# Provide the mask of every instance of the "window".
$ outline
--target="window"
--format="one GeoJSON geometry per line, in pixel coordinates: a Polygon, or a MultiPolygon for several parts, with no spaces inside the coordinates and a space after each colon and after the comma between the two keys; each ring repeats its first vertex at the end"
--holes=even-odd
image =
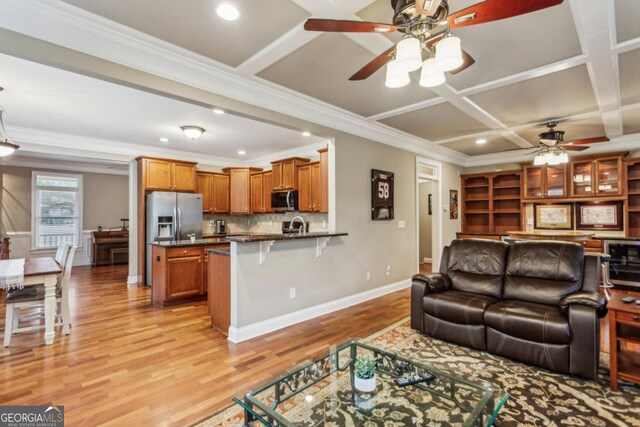
{"type": "Polygon", "coordinates": [[[79,245],[82,228],[82,175],[77,175],[33,171],[32,176],[33,199],[32,208],[32,249],[45,249],[54,248],[63,243],[79,245]]]}

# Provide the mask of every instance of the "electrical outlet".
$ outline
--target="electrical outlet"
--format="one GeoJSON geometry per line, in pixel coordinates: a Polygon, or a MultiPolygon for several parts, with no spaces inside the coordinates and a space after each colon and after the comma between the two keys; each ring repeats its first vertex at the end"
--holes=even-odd
{"type": "Polygon", "coordinates": [[[390,265],[386,265],[385,271],[385,275],[389,276],[391,271],[391,267],[390,265]]]}
{"type": "Polygon", "coordinates": [[[273,219],[270,219],[269,224],[271,226],[273,226],[273,219]]]}
{"type": "Polygon", "coordinates": [[[291,287],[289,291],[290,299],[295,299],[296,297],[296,289],[295,287],[291,287]]]}
{"type": "Polygon", "coordinates": [[[327,228],[327,222],[328,221],[324,220],[322,222],[322,228],[327,228]]]}
{"type": "Polygon", "coordinates": [[[398,228],[403,229],[406,227],[406,222],[403,220],[399,220],[398,223],[398,228]]]}
{"type": "Polygon", "coordinates": [[[212,227],[214,226],[214,221],[209,221],[209,226],[212,227]]]}
{"type": "Polygon", "coordinates": [[[368,271],[366,274],[366,280],[370,280],[371,276],[370,272],[368,271]]]}
{"type": "Polygon", "coordinates": [[[534,218],[527,218],[527,225],[532,226],[534,222],[533,219],[534,218]]]}
{"type": "Polygon", "coordinates": [[[247,225],[250,226],[251,225],[251,221],[249,218],[247,221],[247,225]]]}

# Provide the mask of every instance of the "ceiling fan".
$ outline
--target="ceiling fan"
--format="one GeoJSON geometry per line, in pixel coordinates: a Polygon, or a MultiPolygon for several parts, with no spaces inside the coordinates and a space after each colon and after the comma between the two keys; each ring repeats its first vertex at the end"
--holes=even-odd
{"type": "Polygon", "coordinates": [[[564,142],[564,131],[554,129],[558,125],[558,121],[550,121],[545,124],[548,129],[538,135],[540,148],[520,148],[509,150],[501,150],[503,151],[532,150],[537,153],[534,159],[534,165],[541,165],[546,164],[555,165],[568,162],[568,156],[566,151],[582,151],[588,149],[588,145],[603,142],[608,142],[610,139],[605,136],[570,141],[564,142]]]}
{"type": "Polygon", "coordinates": [[[471,66],[475,61],[469,54],[460,47],[460,39],[451,35],[451,29],[509,18],[561,4],[564,0],[487,0],[450,14],[447,0],[391,0],[391,5],[394,11],[393,24],[377,23],[358,21],[323,19],[308,19],[304,25],[306,31],[376,33],[400,32],[405,34],[402,40],[385,51],[354,74],[349,80],[364,80],[388,63],[385,86],[392,87],[402,87],[410,82],[409,72],[421,69],[420,86],[431,87],[437,86],[445,82],[444,72],[456,74],[471,66]],[[426,51],[426,59],[423,63],[422,51],[426,51]]]}

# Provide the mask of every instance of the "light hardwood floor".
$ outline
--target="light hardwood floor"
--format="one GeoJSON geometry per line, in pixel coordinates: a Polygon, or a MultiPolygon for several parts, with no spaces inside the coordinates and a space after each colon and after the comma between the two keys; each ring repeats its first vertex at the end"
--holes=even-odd
{"type": "MultiPolygon", "coordinates": [[[[67,426],[107,424],[125,426],[188,425],[230,404],[232,394],[248,390],[253,383],[267,380],[291,366],[327,350],[330,345],[365,336],[409,315],[410,292],[404,290],[237,345],[228,342],[225,337],[212,329],[205,302],[164,309],[153,309],[150,304],[150,290],[145,286],[126,286],[127,266],[94,268],[86,267],[73,268],[71,288],[72,334],[64,337],[58,330],[54,346],[44,346],[41,332],[14,335],[10,348],[1,349],[0,404],[24,405],[47,404],[65,405],[67,426]]],[[[0,304],[0,327],[4,330],[4,304],[0,304]]]]}

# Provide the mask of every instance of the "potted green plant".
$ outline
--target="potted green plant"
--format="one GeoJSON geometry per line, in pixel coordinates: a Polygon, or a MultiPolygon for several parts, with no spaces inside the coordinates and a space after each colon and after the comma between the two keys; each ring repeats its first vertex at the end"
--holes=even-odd
{"type": "Polygon", "coordinates": [[[196,234],[194,233],[190,234],[188,234],[189,238],[190,238],[191,242],[195,242],[196,236],[196,234]]]}
{"type": "Polygon", "coordinates": [[[361,393],[372,393],[376,388],[375,370],[376,362],[374,356],[370,354],[365,355],[358,355],[355,360],[354,367],[355,371],[354,376],[354,388],[361,393]]]}

